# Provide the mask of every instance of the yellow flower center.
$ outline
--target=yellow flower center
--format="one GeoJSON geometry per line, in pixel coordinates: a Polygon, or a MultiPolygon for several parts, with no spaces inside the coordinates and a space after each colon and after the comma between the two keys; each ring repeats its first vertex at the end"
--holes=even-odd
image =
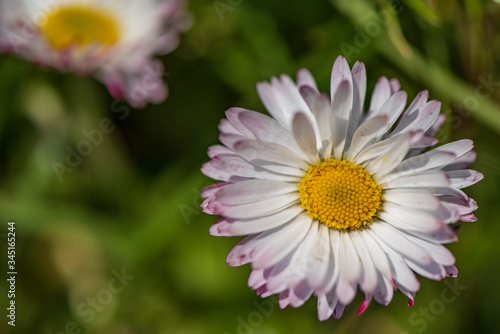
{"type": "Polygon", "coordinates": [[[120,36],[120,31],[118,23],[113,14],[109,12],[104,8],[96,6],[91,7],[83,5],[74,4],[61,7],[49,14],[45,22],[41,27],[41,31],[52,46],[58,49],[63,49],[72,46],[85,46],[94,43],[102,45],[109,46],[117,42],[120,36]]]}
{"type": "Polygon", "coordinates": [[[311,166],[299,184],[299,191],[301,202],[301,207],[305,209],[309,216],[316,219],[330,227],[341,230],[346,229],[357,229],[372,221],[375,215],[381,208],[383,199],[381,186],[377,184],[363,167],[344,160],[327,159],[316,166],[311,166]]]}

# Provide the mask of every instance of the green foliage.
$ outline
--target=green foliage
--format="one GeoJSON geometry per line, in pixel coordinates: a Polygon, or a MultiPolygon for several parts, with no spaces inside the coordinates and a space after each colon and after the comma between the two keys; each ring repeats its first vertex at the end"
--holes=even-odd
{"type": "MultiPolygon", "coordinates": [[[[94,80],[42,69],[12,56],[0,55],[0,233],[6,233],[8,220],[17,221],[17,292],[18,316],[15,330],[6,326],[5,315],[0,323],[0,332],[27,333],[61,333],[74,325],[84,333],[257,333],[500,333],[497,317],[499,293],[493,285],[500,275],[498,237],[500,233],[500,210],[498,194],[500,187],[500,80],[497,69],[500,64],[499,22],[500,6],[492,1],[441,1],[411,0],[398,2],[349,0],[314,1],[189,1],[195,20],[193,28],[183,35],[179,49],[162,58],[168,72],[169,98],[164,104],[136,111],[119,101],[119,111],[103,86],[94,80]],[[217,125],[226,109],[235,106],[266,112],[255,91],[255,83],[283,73],[293,76],[300,67],[310,68],[322,91],[328,91],[332,61],[342,52],[352,65],[358,59],[367,65],[369,93],[379,76],[397,77],[411,99],[422,89],[429,89],[431,99],[441,100],[448,120],[440,134],[441,143],[463,138],[473,138],[478,156],[474,168],[484,173],[486,180],[468,190],[468,194],[479,202],[478,222],[461,226],[459,243],[449,246],[456,256],[460,273],[457,284],[465,286],[452,302],[443,302],[443,290],[454,281],[434,282],[424,279],[414,307],[406,307],[407,300],[399,291],[388,307],[373,303],[361,317],[354,316],[361,299],[360,293],[341,320],[317,321],[315,297],[299,309],[279,310],[274,297],[262,300],[245,285],[251,268],[229,268],[223,261],[238,238],[214,238],[207,233],[216,218],[201,213],[199,191],[211,182],[198,171],[206,156],[207,146],[217,143],[217,125]],[[74,168],[54,170],[54,162],[65,164],[69,147],[75,149],[88,132],[100,130],[103,140],[74,168]],[[133,278],[92,318],[88,298],[99,296],[123,267],[133,278]],[[112,131],[103,133],[103,120],[112,131]],[[423,308],[430,310],[429,318],[421,314],[423,308]]],[[[6,241],[0,238],[1,269],[6,268],[6,241]]],[[[0,308],[5,310],[6,285],[0,286],[0,308]]]]}

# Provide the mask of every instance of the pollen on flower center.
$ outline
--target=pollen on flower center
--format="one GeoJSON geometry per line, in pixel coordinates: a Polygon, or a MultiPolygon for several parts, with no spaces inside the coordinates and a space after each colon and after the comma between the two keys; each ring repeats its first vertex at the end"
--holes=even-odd
{"type": "Polygon", "coordinates": [[[105,9],[96,6],[92,7],[80,5],[69,5],[61,7],[50,14],[44,23],[41,27],[41,31],[48,41],[54,48],[63,49],[72,46],[85,46],[94,43],[109,46],[117,42],[120,36],[120,31],[118,23],[114,16],[105,9]]]}
{"type": "Polygon", "coordinates": [[[310,217],[316,219],[330,227],[341,230],[346,229],[357,229],[372,221],[375,215],[381,208],[383,199],[381,186],[377,184],[363,167],[344,160],[327,159],[316,166],[311,166],[299,184],[299,192],[302,206],[310,217]]]}

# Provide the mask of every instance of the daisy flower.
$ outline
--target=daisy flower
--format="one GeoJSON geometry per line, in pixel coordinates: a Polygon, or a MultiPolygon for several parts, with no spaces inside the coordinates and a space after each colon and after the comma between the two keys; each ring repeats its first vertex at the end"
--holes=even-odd
{"type": "Polygon", "coordinates": [[[455,258],[443,244],[458,241],[452,225],[458,221],[471,222],[477,220],[473,212],[478,206],[461,189],[482,180],[482,174],[465,168],[475,159],[472,141],[464,139],[431,149],[438,141],[433,136],[444,121],[438,100],[428,101],[428,91],[421,91],[407,108],[407,93],[401,90],[398,80],[381,77],[374,88],[368,109],[365,113],[366,74],[364,63],[356,62],[351,70],[345,58],[337,57],[332,70],[330,96],[319,92],[314,79],[306,69],[299,70],[296,85],[286,74],[257,85],[259,96],[272,117],[250,110],[231,108],[219,125],[221,145],[210,146],[208,153],[211,160],[201,168],[206,176],[222,181],[202,190],[204,213],[222,216],[210,229],[211,234],[217,236],[246,236],[228,255],[227,262],[231,267],[251,263],[252,271],[247,284],[263,297],[279,294],[279,307],[299,307],[314,294],[317,298],[318,319],[339,318],[347,305],[353,301],[359,288],[365,296],[357,314],[363,313],[372,299],[388,306],[396,288],[408,296],[410,307],[421,284],[414,273],[433,280],[456,276],[455,258]]]}
{"type": "Polygon", "coordinates": [[[0,0],[0,52],[16,54],[38,65],[62,71],[70,71],[82,75],[93,75],[105,84],[112,95],[116,98],[125,98],[132,106],[142,107],[149,103],[160,103],[167,97],[167,88],[163,82],[164,70],[162,63],[153,56],[167,53],[175,49],[179,42],[179,33],[186,30],[190,24],[183,0],[151,0],[143,1],[121,0],[57,0],[45,2],[32,0],[0,0]]]}

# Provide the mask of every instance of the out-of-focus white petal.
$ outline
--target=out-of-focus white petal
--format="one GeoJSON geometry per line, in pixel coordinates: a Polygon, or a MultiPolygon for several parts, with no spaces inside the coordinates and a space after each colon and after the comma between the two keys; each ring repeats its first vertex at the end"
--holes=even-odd
{"type": "Polygon", "coordinates": [[[317,92],[319,92],[318,89],[316,82],[314,78],[308,69],[302,68],[297,72],[297,85],[299,88],[303,86],[307,86],[312,88],[317,92]]]}

